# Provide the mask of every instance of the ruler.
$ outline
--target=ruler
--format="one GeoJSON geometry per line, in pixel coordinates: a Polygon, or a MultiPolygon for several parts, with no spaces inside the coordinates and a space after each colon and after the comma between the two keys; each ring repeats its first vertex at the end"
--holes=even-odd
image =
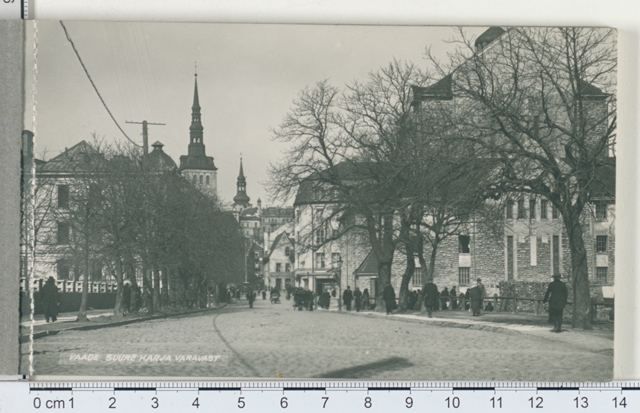
{"type": "Polygon", "coordinates": [[[74,411],[79,412],[222,412],[255,413],[330,412],[368,413],[375,412],[509,412],[544,411],[559,412],[582,411],[607,412],[640,411],[640,382],[576,383],[509,382],[388,382],[338,381],[257,381],[219,382],[215,381],[119,382],[0,382],[0,412],[74,411]]]}
{"type": "Polygon", "coordinates": [[[29,13],[29,7],[28,0],[0,0],[0,20],[28,19],[29,13]]]}

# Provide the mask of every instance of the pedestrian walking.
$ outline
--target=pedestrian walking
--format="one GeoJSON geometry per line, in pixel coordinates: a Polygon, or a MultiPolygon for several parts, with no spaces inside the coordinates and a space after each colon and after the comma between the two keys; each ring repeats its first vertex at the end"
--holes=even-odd
{"type": "Polygon", "coordinates": [[[427,311],[429,317],[432,317],[433,312],[436,308],[438,300],[439,295],[437,287],[433,282],[432,278],[423,288],[424,300],[425,307],[427,311]]]}
{"type": "Polygon", "coordinates": [[[383,299],[385,303],[386,309],[386,313],[387,315],[391,314],[395,304],[395,292],[391,284],[387,285],[383,291],[383,299]]]}
{"type": "Polygon", "coordinates": [[[481,289],[476,285],[468,290],[469,294],[471,310],[473,316],[479,316],[481,311],[481,305],[482,299],[481,301],[482,294],[481,289]]]}
{"type": "Polygon", "coordinates": [[[350,288],[350,286],[347,286],[347,288],[343,294],[343,302],[345,306],[347,311],[351,311],[351,305],[353,298],[353,293],[350,288]]]}
{"type": "Polygon", "coordinates": [[[331,299],[331,293],[330,295],[329,291],[324,291],[323,295],[322,293],[323,303],[323,307],[329,311],[331,299]]]}
{"type": "Polygon", "coordinates": [[[482,312],[483,305],[483,301],[485,297],[486,299],[486,290],[484,285],[482,284],[481,279],[482,278],[477,278],[477,282],[476,285],[479,289],[480,293],[480,301],[479,306],[480,304],[480,309],[482,312]]]}
{"type": "Polygon", "coordinates": [[[359,289],[357,286],[354,292],[354,299],[356,311],[358,312],[361,310],[362,304],[362,293],[359,289]]]}
{"type": "Polygon", "coordinates": [[[452,310],[456,310],[458,307],[457,296],[458,298],[457,292],[455,286],[453,286],[450,291],[451,303],[451,308],[452,310]]]}
{"type": "Polygon", "coordinates": [[[464,309],[466,308],[466,304],[465,295],[464,293],[460,292],[458,296],[458,301],[460,309],[464,309]]]}
{"type": "Polygon", "coordinates": [[[449,300],[449,292],[447,287],[445,287],[443,291],[441,293],[441,306],[442,310],[446,310],[448,308],[449,300]]]}
{"type": "Polygon", "coordinates": [[[253,290],[248,290],[247,294],[247,298],[249,303],[249,307],[252,308],[253,308],[253,303],[255,299],[256,295],[254,291],[253,293],[253,290]]]}
{"type": "Polygon", "coordinates": [[[40,298],[43,310],[47,324],[50,320],[54,323],[57,319],[59,302],[59,297],[58,288],[53,277],[49,277],[45,284],[40,291],[40,298]]]}
{"type": "Polygon", "coordinates": [[[123,289],[121,298],[122,314],[124,315],[128,315],[130,307],[131,301],[131,285],[130,281],[126,280],[125,280],[123,284],[123,289]]]}
{"type": "Polygon", "coordinates": [[[560,333],[562,324],[563,312],[564,308],[566,305],[568,294],[567,288],[565,283],[561,281],[561,275],[557,273],[553,275],[553,281],[548,286],[547,290],[543,299],[543,303],[549,302],[549,317],[555,326],[552,332],[560,333]]]}
{"type": "Polygon", "coordinates": [[[363,291],[362,295],[363,307],[364,310],[368,310],[370,307],[370,301],[369,303],[370,298],[368,288],[365,288],[363,291]]]}

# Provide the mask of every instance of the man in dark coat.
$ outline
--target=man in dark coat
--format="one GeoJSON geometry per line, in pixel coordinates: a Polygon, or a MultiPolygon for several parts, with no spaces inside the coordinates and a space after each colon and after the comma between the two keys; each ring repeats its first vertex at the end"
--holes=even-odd
{"type": "Polygon", "coordinates": [[[563,312],[564,308],[566,305],[568,294],[566,284],[560,280],[561,276],[558,274],[553,274],[553,281],[548,286],[547,290],[543,299],[543,303],[549,302],[549,317],[555,326],[552,332],[560,333],[562,324],[563,312]]]}
{"type": "Polygon", "coordinates": [[[343,296],[343,302],[346,307],[346,311],[351,311],[351,305],[353,298],[353,294],[349,286],[346,287],[348,288],[344,291],[343,296]]]}
{"type": "Polygon", "coordinates": [[[472,316],[479,316],[481,311],[482,296],[482,292],[479,286],[476,285],[468,290],[469,294],[470,304],[472,311],[472,316]]]}
{"type": "Polygon", "coordinates": [[[40,291],[41,301],[42,306],[45,317],[47,324],[50,320],[54,323],[57,319],[59,300],[58,288],[53,277],[49,277],[47,281],[40,291]]]}
{"type": "Polygon", "coordinates": [[[362,293],[357,286],[354,292],[354,298],[356,311],[359,312],[362,306],[362,293]]]}
{"type": "Polygon", "coordinates": [[[253,303],[255,300],[256,295],[254,291],[249,289],[246,295],[249,303],[249,307],[252,308],[253,308],[253,303]]]}
{"type": "Polygon", "coordinates": [[[429,317],[432,317],[432,314],[436,307],[438,302],[439,296],[438,288],[431,279],[423,288],[424,300],[425,307],[427,311],[429,317]]]}
{"type": "Polygon", "coordinates": [[[479,302],[480,313],[477,315],[480,315],[483,308],[483,301],[485,297],[486,299],[486,289],[484,285],[481,281],[481,278],[477,278],[477,282],[476,286],[479,288],[480,294],[480,304],[479,302]]]}
{"type": "Polygon", "coordinates": [[[392,311],[395,304],[395,292],[392,286],[391,285],[387,285],[383,291],[383,299],[385,303],[386,309],[386,313],[387,315],[391,314],[392,311]]]}
{"type": "Polygon", "coordinates": [[[123,315],[128,315],[131,302],[131,293],[132,291],[130,282],[127,279],[123,284],[122,297],[121,295],[122,305],[122,311],[123,315]]]}

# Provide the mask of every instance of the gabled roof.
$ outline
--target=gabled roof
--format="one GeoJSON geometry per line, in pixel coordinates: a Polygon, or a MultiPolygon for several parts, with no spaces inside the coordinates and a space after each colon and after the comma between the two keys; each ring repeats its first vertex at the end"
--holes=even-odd
{"type": "Polygon", "coordinates": [[[50,160],[44,163],[40,169],[43,172],[63,172],[68,173],[77,172],[83,170],[83,163],[87,162],[87,156],[92,156],[101,157],[98,151],[86,141],[82,140],[50,160]]]}
{"type": "Polygon", "coordinates": [[[274,251],[275,251],[278,246],[278,245],[283,238],[289,242],[289,243],[292,247],[294,246],[294,242],[289,236],[287,232],[280,232],[282,233],[278,234],[272,243],[269,250],[268,257],[270,257],[274,251]]]}
{"type": "Polygon", "coordinates": [[[503,34],[505,30],[499,27],[491,27],[484,32],[475,40],[475,44],[476,48],[483,48],[485,47],[503,34]]]}
{"type": "Polygon", "coordinates": [[[378,276],[378,261],[375,255],[372,250],[371,250],[360,265],[354,272],[355,276],[378,276]]]}

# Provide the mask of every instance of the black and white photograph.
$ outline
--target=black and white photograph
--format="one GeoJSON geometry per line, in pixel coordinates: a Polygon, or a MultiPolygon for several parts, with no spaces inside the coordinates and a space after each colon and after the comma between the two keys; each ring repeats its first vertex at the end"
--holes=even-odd
{"type": "Polygon", "coordinates": [[[20,270],[20,372],[33,378],[169,377],[174,378],[567,381],[612,381],[616,268],[617,31],[607,27],[410,26],[32,21],[26,23],[25,105],[22,150],[20,270]]]}

